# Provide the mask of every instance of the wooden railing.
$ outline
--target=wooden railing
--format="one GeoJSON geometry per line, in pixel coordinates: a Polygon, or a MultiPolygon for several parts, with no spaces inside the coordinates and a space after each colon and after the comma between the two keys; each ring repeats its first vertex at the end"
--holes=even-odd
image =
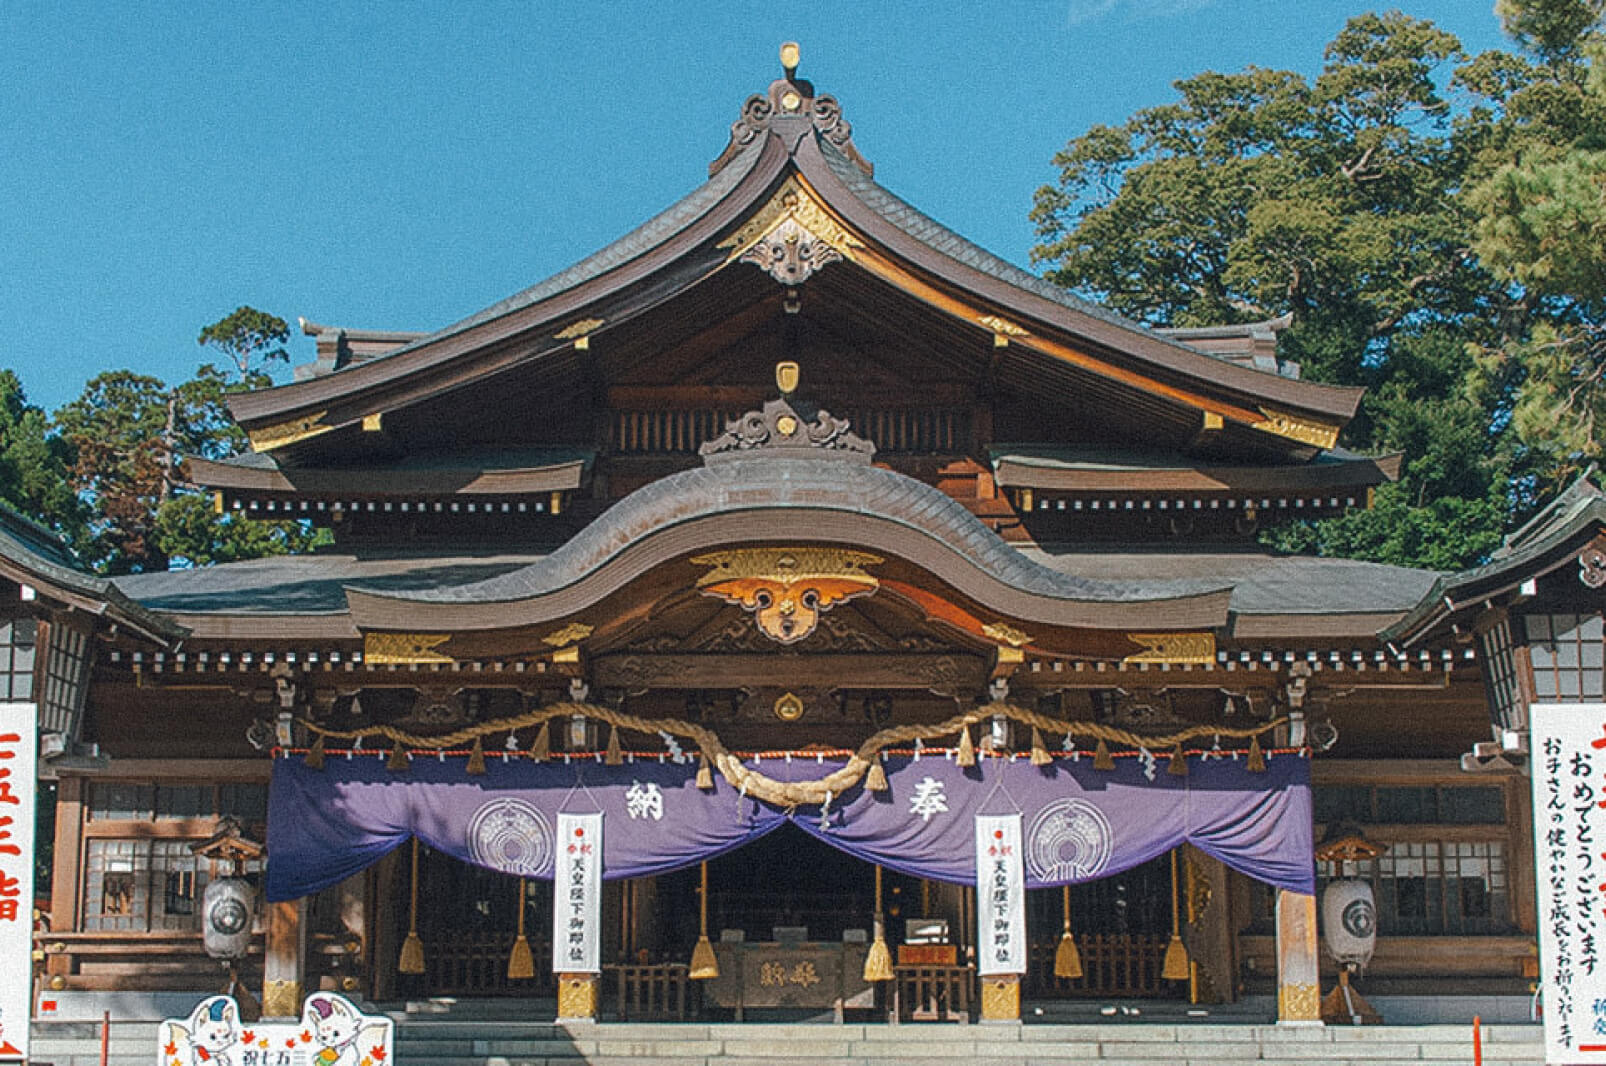
{"type": "Polygon", "coordinates": [[[511,981],[506,973],[514,936],[510,931],[492,934],[462,935],[451,938],[437,938],[425,946],[425,973],[421,979],[432,995],[480,995],[510,993],[530,995],[555,995],[555,983],[549,967],[543,964],[550,956],[550,945],[532,938],[530,942],[536,962],[534,977],[511,981]]]}
{"type": "Polygon", "coordinates": [[[1178,988],[1160,978],[1168,937],[1158,935],[1078,934],[1076,940],[1083,967],[1084,977],[1070,980],[1053,977],[1054,958],[1059,940],[1034,942],[1031,946],[1029,967],[1024,986],[1025,995],[1047,998],[1087,996],[1128,997],[1163,997],[1175,994],[1178,988]]]}
{"type": "Polygon", "coordinates": [[[689,998],[690,988],[687,964],[623,965],[606,967],[617,976],[616,1014],[619,1021],[641,1020],[684,1021],[690,1014],[689,998]]]}
{"type": "Polygon", "coordinates": [[[975,978],[974,968],[967,965],[900,965],[894,967],[890,1013],[898,1021],[968,1021],[974,996],[975,978]]]}
{"type": "MultiPolygon", "coordinates": [[[[151,932],[41,932],[34,934],[34,947],[44,956],[43,990],[85,990],[100,991],[147,990],[219,991],[228,977],[223,964],[205,954],[200,932],[157,931],[151,932]]],[[[262,938],[254,937],[247,957],[238,966],[241,981],[259,988],[262,970],[262,938]]]]}

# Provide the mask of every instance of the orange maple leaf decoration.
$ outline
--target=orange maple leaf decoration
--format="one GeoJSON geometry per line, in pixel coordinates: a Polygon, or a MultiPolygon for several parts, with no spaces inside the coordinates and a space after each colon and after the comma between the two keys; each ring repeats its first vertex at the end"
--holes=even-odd
{"type": "Polygon", "coordinates": [[[171,1056],[175,1056],[177,1053],[177,1049],[176,1042],[170,1042],[164,1047],[164,1054],[171,1056]]]}
{"type": "Polygon", "coordinates": [[[285,1040],[285,1045],[287,1049],[294,1049],[296,1044],[296,1039],[293,1038],[285,1040]]]}
{"type": "Polygon", "coordinates": [[[383,1062],[386,1057],[386,1052],[382,1046],[376,1046],[371,1049],[370,1054],[376,1061],[383,1062]]]}
{"type": "Polygon", "coordinates": [[[244,1043],[254,1043],[256,1038],[253,1030],[246,1030],[242,1032],[241,1038],[244,1043]]]}
{"type": "Polygon", "coordinates": [[[302,1043],[310,1043],[312,1039],[310,1032],[304,1029],[301,1033],[299,1038],[302,1043]]]}

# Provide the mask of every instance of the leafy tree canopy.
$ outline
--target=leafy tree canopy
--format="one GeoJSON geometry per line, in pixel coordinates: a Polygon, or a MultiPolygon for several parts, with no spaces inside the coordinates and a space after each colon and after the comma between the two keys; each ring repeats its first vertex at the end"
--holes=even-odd
{"type": "Polygon", "coordinates": [[[78,547],[98,568],[113,573],[161,569],[173,564],[202,565],[304,550],[313,543],[314,533],[295,522],[262,522],[214,513],[210,500],[184,479],[184,458],[224,459],[245,451],[246,438],[229,416],[223,400],[228,394],[270,383],[262,364],[286,358],[282,345],[290,335],[283,319],[243,306],[201,332],[198,342],[227,356],[228,368],[202,364],[190,380],[171,386],[154,377],[121,370],[101,374],[87,384],[82,394],[56,412],[55,429],[71,456],[69,481],[90,514],[78,547]]]}
{"type": "Polygon", "coordinates": [[[1367,399],[1343,442],[1353,448],[1406,455],[1401,483],[1380,494],[1376,512],[1272,532],[1272,544],[1407,564],[1459,568],[1483,558],[1509,523],[1598,453],[1606,348],[1599,326],[1606,295],[1606,96],[1598,63],[1603,0],[1501,0],[1497,10],[1517,48],[1469,57],[1453,34],[1398,12],[1358,15],[1329,44],[1318,76],[1255,68],[1232,74],[1209,72],[1176,83],[1178,99],[1076,137],[1054,159],[1059,179],[1038,191],[1032,215],[1042,242],[1033,251],[1047,277],[1149,324],[1183,326],[1242,323],[1293,314],[1282,349],[1311,379],[1368,386],[1367,399]]]}

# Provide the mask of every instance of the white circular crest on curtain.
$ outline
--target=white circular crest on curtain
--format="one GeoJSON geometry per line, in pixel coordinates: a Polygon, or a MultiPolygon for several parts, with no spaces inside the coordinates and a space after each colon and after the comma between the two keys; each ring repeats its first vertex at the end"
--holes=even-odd
{"type": "Polygon", "coordinates": [[[529,803],[515,798],[505,797],[488,801],[476,811],[468,826],[468,841],[471,857],[475,863],[507,873],[528,877],[540,876],[550,868],[553,852],[553,835],[549,824],[541,812],[529,803]]]}
{"type": "Polygon", "coordinates": [[[1037,881],[1050,883],[1083,880],[1097,876],[1108,864],[1113,848],[1113,834],[1107,818],[1097,807],[1083,800],[1066,798],[1054,802],[1041,809],[1032,821],[1025,839],[1027,868],[1037,881]]]}

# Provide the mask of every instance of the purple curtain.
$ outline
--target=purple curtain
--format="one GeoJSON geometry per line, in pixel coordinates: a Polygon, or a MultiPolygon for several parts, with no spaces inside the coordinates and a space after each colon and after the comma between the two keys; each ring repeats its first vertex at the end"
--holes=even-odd
{"type": "MultiPolygon", "coordinates": [[[[772,831],[789,819],[816,838],[870,862],[923,878],[960,883],[974,881],[973,818],[978,813],[1022,813],[1029,888],[1090,881],[1128,869],[1188,841],[1247,876],[1305,894],[1314,891],[1309,761],[1303,754],[1268,755],[1266,773],[1249,773],[1241,759],[1191,757],[1188,776],[1169,775],[1166,760],[1118,759],[1114,771],[1097,771],[1088,756],[1038,768],[1025,759],[984,759],[964,769],[940,752],[885,761],[889,790],[875,794],[857,786],[828,806],[785,811],[740,794],[717,775],[711,792],[695,788],[695,764],[642,759],[613,768],[589,760],[536,762],[490,756],[486,775],[467,776],[464,758],[415,757],[409,772],[388,772],[383,756],[328,757],[324,770],[309,769],[299,757],[280,757],[274,764],[270,797],[267,895],[276,902],[314,893],[360,871],[415,835],[428,845],[461,860],[529,877],[551,878],[552,832],[558,811],[602,811],[606,817],[604,877],[614,879],[665,873],[706,860],[772,831]]],[[[798,756],[763,760],[762,772],[781,781],[819,778],[838,763],[798,756]]]]}

